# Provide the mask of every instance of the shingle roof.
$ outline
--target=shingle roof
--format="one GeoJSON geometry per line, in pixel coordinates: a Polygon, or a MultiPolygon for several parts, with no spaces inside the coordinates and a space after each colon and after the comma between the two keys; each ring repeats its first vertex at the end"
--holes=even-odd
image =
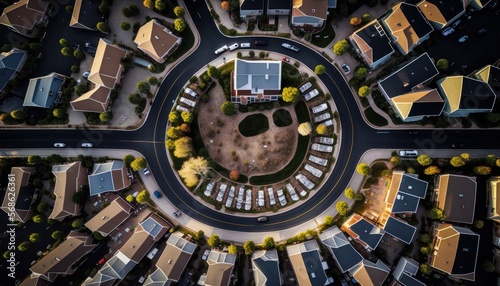
{"type": "Polygon", "coordinates": [[[463,0],[449,0],[445,1],[439,0],[424,0],[418,4],[419,8],[428,20],[435,23],[440,26],[444,26],[448,24],[455,19],[465,11],[465,7],[471,0],[467,0],[467,4],[465,4],[463,0]]]}
{"type": "Polygon", "coordinates": [[[270,10],[283,10],[290,9],[291,7],[291,1],[275,0],[268,0],[267,9],[270,10]]]}
{"type": "Polygon", "coordinates": [[[26,34],[33,29],[34,25],[41,21],[50,3],[44,1],[38,0],[20,0],[5,8],[2,13],[0,17],[0,23],[11,28],[15,31],[21,34],[26,34]]]}
{"type": "Polygon", "coordinates": [[[344,234],[338,227],[334,226],[334,227],[328,229],[319,234],[319,237],[322,243],[327,247],[328,247],[333,257],[336,261],[339,266],[341,271],[344,272],[348,271],[362,261],[363,257],[355,250],[353,246],[348,240],[344,234]]]}
{"type": "Polygon", "coordinates": [[[209,266],[208,269],[205,281],[205,285],[210,286],[222,286],[229,285],[232,271],[236,260],[236,256],[235,255],[215,250],[212,250],[207,258],[207,262],[209,266]]]}
{"type": "Polygon", "coordinates": [[[77,111],[90,112],[97,112],[99,113],[107,111],[108,106],[110,101],[110,95],[111,89],[104,86],[96,85],[95,84],[94,88],[78,97],[78,98],[70,102],[71,106],[72,106],[73,110],[77,111]]]}
{"type": "MultiPolygon", "coordinates": [[[[11,167],[11,173],[15,180],[14,182],[15,186],[15,202],[15,215],[13,219],[16,221],[26,222],[31,216],[33,212],[31,209],[31,205],[33,202],[34,197],[35,189],[31,183],[29,183],[30,177],[35,171],[35,168],[31,167],[11,167]]],[[[1,208],[3,210],[10,215],[11,211],[9,205],[12,195],[9,196],[10,191],[5,193],[1,208]]]]}
{"type": "Polygon", "coordinates": [[[142,26],[140,28],[134,40],[134,41],[138,46],[138,48],[146,53],[150,56],[156,61],[160,63],[165,62],[165,57],[170,53],[172,49],[175,49],[177,42],[182,39],[172,34],[170,30],[161,24],[157,21],[153,19],[142,26]]]}
{"type": "Polygon", "coordinates": [[[96,30],[96,24],[101,20],[102,14],[99,9],[100,2],[94,1],[76,0],[73,9],[72,15],[69,26],[75,28],[79,28],[91,30],[96,30]]]}
{"type": "Polygon", "coordinates": [[[322,260],[319,251],[319,247],[316,240],[310,240],[303,243],[287,246],[287,252],[299,285],[303,285],[322,286],[326,284],[327,278],[322,266],[322,260]]]}
{"type": "Polygon", "coordinates": [[[264,1],[262,0],[240,0],[240,10],[262,10],[264,6],[264,1]]]}
{"type": "Polygon", "coordinates": [[[476,178],[461,175],[449,174],[439,175],[437,190],[437,196],[436,200],[437,207],[443,210],[446,221],[466,223],[472,224],[473,223],[475,208],[477,185],[476,178]]]}
{"type": "Polygon", "coordinates": [[[84,225],[93,232],[97,231],[101,233],[103,236],[107,236],[119,226],[130,216],[133,209],[122,197],[118,197],[110,203],[107,207],[102,210],[91,219],[84,225]]]}
{"type": "Polygon", "coordinates": [[[102,85],[112,89],[120,82],[121,76],[124,69],[121,61],[127,54],[127,50],[112,44],[109,40],[101,38],[99,41],[88,79],[90,81],[98,85],[102,85]]]}
{"type": "Polygon", "coordinates": [[[57,99],[58,99],[60,90],[65,79],[65,76],[57,73],[51,73],[45,76],[36,78],[31,78],[26,93],[24,101],[23,106],[28,106],[37,107],[48,108],[52,107],[57,99]]]}
{"type": "Polygon", "coordinates": [[[474,74],[475,78],[476,78],[485,82],[489,84],[490,86],[495,92],[498,96],[500,93],[500,68],[492,65],[488,65],[483,68],[479,70],[474,74]]]}
{"type": "Polygon", "coordinates": [[[387,278],[389,274],[390,269],[380,259],[375,263],[365,259],[350,271],[351,275],[356,279],[359,284],[363,285],[367,285],[378,286],[382,285],[387,278]]]}
{"type": "Polygon", "coordinates": [[[406,243],[406,244],[410,244],[411,243],[416,232],[416,227],[412,226],[407,223],[393,217],[389,217],[386,222],[386,223],[384,227],[384,231],[394,237],[406,243]]]}
{"type": "Polygon", "coordinates": [[[21,71],[23,67],[27,57],[27,53],[19,49],[13,48],[8,52],[4,52],[0,54],[0,92],[10,80],[13,79],[16,74],[21,71]]]}
{"type": "Polygon", "coordinates": [[[61,221],[68,216],[74,216],[80,214],[80,205],[73,202],[72,196],[79,191],[82,185],[87,184],[87,169],[79,161],[63,165],[53,165],[52,172],[55,175],[56,181],[54,189],[54,193],[56,197],[52,212],[49,218],[61,221]]]}
{"type": "Polygon", "coordinates": [[[273,285],[282,285],[281,275],[280,272],[278,254],[274,248],[273,250],[264,250],[254,251],[252,255],[252,261],[254,277],[256,286],[273,285]]]}
{"type": "Polygon", "coordinates": [[[479,80],[464,76],[448,76],[437,81],[437,85],[439,90],[446,101],[444,112],[450,115],[452,115],[457,112],[471,110],[469,111],[484,112],[490,111],[494,106],[496,99],[496,95],[488,84],[479,80]]]}
{"type": "Polygon", "coordinates": [[[126,170],[126,166],[123,161],[114,160],[110,162],[104,163],[100,163],[94,164],[94,168],[92,173],[89,177],[90,195],[94,195],[107,192],[113,191],[117,191],[128,187],[131,183],[126,170]]]}
{"type": "Polygon", "coordinates": [[[417,273],[419,269],[419,263],[414,260],[410,258],[406,257],[401,257],[392,274],[395,279],[403,286],[425,286],[425,283],[423,283],[414,277],[417,273]]]}
{"type": "Polygon", "coordinates": [[[403,119],[403,120],[414,117],[429,116],[439,116],[442,112],[445,105],[445,101],[441,97],[437,89],[424,89],[413,92],[407,93],[391,98],[391,102],[394,108],[396,109],[403,119]]]}
{"type": "Polygon", "coordinates": [[[416,176],[398,171],[394,171],[392,177],[391,182],[386,196],[385,201],[389,206],[392,213],[416,212],[420,199],[425,198],[428,185],[426,181],[421,180],[416,176]]]}
{"type": "Polygon", "coordinates": [[[384,234],[383,230],[367,221],[365,218],[357,214],[354,214],[344,223],[342,227],[354,238],[358,239],[372,249],[375,249],[378,245],[384,234]]]}
{"type": "Polygon", "coordinates": [[[328,0],[293,0],[292,5],[292,23],[318,23],[322,20],[327,20],[327,12],[328,0]]]}
{"type": "Polygon", "coordinates": [[[262,90],[281,90],[281,61],[248,61],[239,59],[235,59],[235,66],[234,76],[235,80],[235,90],[248,90],[253,93],[262,92],[262,90]]]}
{"type": "Polygon", "coordinates": [[[369,65],[374,63],[390,54],[394,53],[389,37],[388,37],[378,21],[379,20],[374,20],[359,29],[352,34],[352,38],[356,43],[359,48],[360,48],[362,55],[369,65]]]}

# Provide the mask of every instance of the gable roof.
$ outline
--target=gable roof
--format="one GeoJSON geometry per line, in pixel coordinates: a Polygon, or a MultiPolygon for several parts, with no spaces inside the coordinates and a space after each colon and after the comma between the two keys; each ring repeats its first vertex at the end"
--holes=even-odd
{"type": "Polygon", "coordinates": [[[286,248],[290,262],[293,268],[299,285],[321,286],[326,285],[327,279],[326,275],[322,266],[322,260],[319,251],[319,246],[315,240],[310,240],[302,243],[287,246],[286,248]]]}
{"type": "Polygon", "coordinates": [[[26,277],[18,286],[49,286],[50,284],[51,283],[41,278],[39,277],[41,276],[33,277],[30,275],[26,277]]]}
{"type": "Polygon", "coordinates": [[[114,200],[105,208],[98,213],[91,219],[85,223],[86,227],[93,232],[99,232],[105,237],[107,236],[119,226],[130,216],[133,209],[124,199],[119,196],[114,200]]]}
{"type": "Polygon", "coordinates": [[[363,259],[361,263],[360,263],[354,268],[350,271],[351,275],[355,278],[360,285],[367,286],[378,286],[382,285],[387,278],[389,274],[389,267],[384,264],[380,259],[375,263],[365,259],[363,259]]]}
{"type": "Polygon", "coordinates": [[[74,28],[78,28],[92,30],[97,30],[96,25],[101,20],[102,14],[99,9],[100,2],[94,1],[76,0],[73,9],[72,16],[70,20],[69,26],[74,28]]]}
{"type": "Polygon", "coordinates": [[[77,265],[84,256],[95,248],[98,244],[92,244],[93,238],[88,234],[72,231],[68,236],[65,241],[61,243],[61,244],[42,258],[29,269],[33,272],[32,276],[39,276],[48,281],[53,282],[58,275],[65,275],[74,273],[79,268],[72,265],[77,265]]]}
{"type": "Polygon", "coordinates": [[[412,92],[406,93],[402,95],[391,98],[391,103],[403,120],[410,119],[414,117],[431,116],[439,116],[442,112],[445,106],[445,101],[441,97],[437,89],[423,89],[412,92]]]}
{"type": "Polygon", "coordinates": [[[437,223],[434,228],[434,232],[433,251],[430,258],[430,265],[435,268],[457,278],[471,281],[475,281],[475,271],[480,238],[479,235],[464,227],[454,226],[450,224],[437,223]]]}
{"type": "Polygon", "coordinates": [[[327,12],[328,0],[293,0],[292,5],[292,23],[319,24],[323,20],[327,20],[327,12]]]}
{"type": "Polygon", "coordinates": [[[268,0],[267,3],[267,9],[270,10],[289,10],[291,7],[291,1],[273,0],[268,0]]]}
{"type": "Polygon", "coordinates": [[[256,286],[275,285],[283,285],[280,271],[278,254],[276,249],[271,250],[262,250],[254,251],[252,255],[252,268],[254,276],[256,286]]]}
{"type": "Polygon", "coordinates": [[[333,257],[337,263],[340,269],[343,273],[351,269],[364,259],[348,240],[342,231],[336,226],[334,226],[326,230],[319,234],[319,238],[324,245],[329,249],[333,257]]]}
{"type": "Polygon", "coordinates": [[[264,90],[281,90],[281,61],[248,61],[239,59],[235,59],[234,76],[235,90],[247,90],[254,94],[259,93],[263,93],[264,90]]]}
{"type": "Polygon", "coordinates": [[[433,27],[429,24],[418,8],[414,5],[403,2],[397,4],[392,8],[392,12],[382,20],[389,32],[391,36],[404,55],[408,54],[414,47],[420,43],[421,39],[425,38],[433,31],[433,27]]]}
{"type": "Polygon", "coordinates": [[[81,186],[87,183],[87,169],[82,165],[80,161],[75,162],[63,165],[53,165],[52,172],[56,179],[54,190],[54,194],[56,197],[52,212],[49,216],[50,219],[54,219],[60,221],[69,216],[77,216],[80,212],[80,206],[73,201],[73,195],[80,190],[81,186]]]}
{"type": "Polygon", "coordinates": [[[409,212],[416,213],[420,199],[425,198],[428,185],[428,182],[418,179],[418,176],[411,174],[407,174],[402,171],[393,171],[392,177],[385,199],[388,210],[393,213],[404,213],[409,212]]]}
{"type": "Polygon", "coordinates": [[[406,243],[406,244],[410,244],[412,241],[415,235],[416,231],[416,227],[412,226],[405,222],[391,216],[389,216],[384,226],[384,231],[394,237],[406,243]]]}
{"type": "Polygon", "coordinates": [[[462,0],[448,0],[445,2],[441,0],[424,0],[417,5],[422,12],[423,15],[433,24],[440,29],[448,25],[460,16],[465,12],[465,8],[470,0],[466,3],[462,0]]]}
{"type": "Polygon", "coordinates": [[[215,250],[212,250],[209,255],[207,259],[208,269],[205,281],[205,285],[210,286],[219,286],[230,285],[230,281],[231,275],[236,259],[235,255],[215,250]]]}
{"type": "Polygon", "coordinates": [[[176,36],[166,27],[162,25],[154,19],[153,19],[140,27],[134,40],[134,41],[138,46],[138,48],[146,53],[156,61],[160,63],[165,62],[165,57],[171,53],[180,43],[182,39],[176,36]]]}
{"type": "Polygon", "coordinates": [[[4,89],[8,82],[14,78],[22,69],[27,58],[27,53],[24,51],[13,47],[10,51],[6,52],[2,52],[0,55],[0,91],[4,89]]]}
{"type": "Polygon", "coordinates": [[[264,6],[264,1],[262,0],[240,0],[240,11],[243,10],[262,10],[264,6]]]}
{"type": "Polygon", "coordinates": [[[474,73],[474,77],[489,84],[496,94],[499,95],[500,93],[500,68],[492,65],[488,65],[474,73]]]}
{"type": "Polygon", "coordinates": [[[500,177],[498,176],[493,176],[488,179],[487,183],[488,199],[488,212],[487,216],[489,220],[490,219],[500,223],[500,177]]]}
{"type": "Polygon", "coordinates": [[[445,219],[446,221],[466,223],[471,224],[473,223],[475,208],[477,185],[476,178],[461,175],[451,174],[442,174],[444,175],[439,175],[436,199],[436,206],[444,211],[445,219]]]}
{"type": "Polygon", "coordinates": [[[414,260],[408,257],[401,257],[398,262],[392,274],[395,279],[403,286],[425,286],[426,284],[422,282],[415,278],[415,276],[419,269],[419,263],[414,260]]]}
{"type": "Polygon", "coordinates": [[[370,66],[378,61],[383,58],[394,53],[389,37],[388,37],[378,21],[375,19],[356,31],[351,35],[351,39],[354,41],[361,51],[361,55],[368,64],[370,66]]]}
{"type": "Polygon", "coordinates": [[[99,112],[99,113],[107,111],[108,106],[110,101],[110,95],[111,89],[104,86],[96,85],[95,84],[94,88],[83,94],[76,99],[70,102],[71,106],[72,106],[73,110],[77,111],[90,112],[99,112]]]}
{"type": "Polygon", "coordinates": [[[492,110],[496,100],[496,95],[488,84],[479,80],[464,76],[449,76],[441,79],[436,82],[441,95],[446,99],[446,104],[444,110],[445,113],[449,115],[453,115],[458,112],[462,111],[477,112],[488,112],[492,110]]]}
{"type": "Polygon", "coordinates": [[[366,219],[358,214],[354,214],[346,220],[342,226],[342,229],[346,231],[350,236],[359,241],[367,247],[371,249],[375,249],[378,245],[384,234],[384,230],[383,230],[367,221],[366,219]]]}
{"type": "Polygon", "coordinates": [[[63,83],[65,79],[65,76],[54,72],[44,76],[30,79],[27,91],[25,97],[24,101],[23,106],[27,106],[47,108],[53,107],[60,94],[61,88],[63,83]]]}
{"type": "Polygon", "coordinates": [[[114,45],[107,39],[100,38],[96,51],[95,57],[91,67],[89,77],[88,75],[88,80],[98,85],[105,86],[112,89],[120,82],[121,76],[124,69],[123,65],[121,64],[121,60],[129,53],[124,49],[118,46],[114,45]]]}
{"type": "Polygon", "coordinates": [[[131,184],[129,177],[128,178],[125,162],[115,160],[110,162],[104,163],[100,163],[94,164],[93,172],[88,179],[89,180],[90,196],[94,195],[112,191],[118,191],[127,187],[131,184]]]}
{"type": "Polygon", "coordinates": [[[5,8],[2,13],[0,17],[0,23],[10,28],[16,32],[22,34],[26,34],[32,30],[34,26],[42,20],[47,9],[50,3],[44,1],[38,0],[20,0],[5,8]]]}
{"type": "MultiPolygon", "coordinates": [[[[31,210],[31,206],[33,202],[34,197],[35,189],[31,183],[29,183],[30,177],[35,171],[35,168],[31,167],[12,167],[9,176],[15,178],[14,182],[15,186],[14,190],[15,194],[15,200],[13,203],[15,204],[14,217],[13,216],[14,221],[19,221],[24,223],[32,217],[33,211],[31,210]]],[[[9,196],[10,190],[8,193],[6,190],[4,197],[1,208],[4,211],[10,216],[12,212],[9,203],[12,203],[11,199],[12,195],[9,196]]]]}

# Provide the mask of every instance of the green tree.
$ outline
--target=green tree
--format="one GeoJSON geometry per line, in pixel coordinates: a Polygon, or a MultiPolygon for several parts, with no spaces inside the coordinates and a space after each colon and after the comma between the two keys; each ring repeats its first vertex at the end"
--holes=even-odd
{"type": "Polygon", "coordinates": [[[328,127],[321,123],[322,124],[317,125],[316,128],[316,133],[320,135],[324,135],[328,133],[328,127]]]}
{"type": "Polygon", "coordinates": [[[141,100],[142,96],[141,95],[137,93],[132,93],[134,94],[130,94],[128,97],[129,102],[133,104],[139,104],[141,100]]]}
{"type": "Polygon", "coordinates": [[[70,67],[72,73],[77,73],[81,70],[80,69],[78,65],[72,65],[71,68],[70,67]]]}
{"type": "Polygon", "coordinates": [[[228,247],[228,253],[231,254],[237,255],[238,253],[238,247],[236,245],[232,244],[228,247]]]}
{"type": "Polygon", "coordinates": [[[98,8],[101,13],[105,14],[109,14],[110,12],[110,6],[105,2],[107,1],[102,1],[98,8]]]}
{"type": "Polygon", "coordinates": [[[139,171],[141,169],[146,168],[147,164],[147,162],[144,157],[140,157],[135,159],[130,163],[130,167],[135,171],[139,171]]]}
{"type": "Polygon", "coordinates": [[[52,111],[53,116],[57,118],[65,118],[67,116],[67,112],[65,110],[58,108],[57,108],[52,111]]]}
{"type": "Polygon", "coordinates": [[[105,34],[108,34],[110,31],[110,29],[107,23],[103,22],[98,22],[96,26],[99,31],[105,34]]]}
{"type": "Polygon", "coordinates": [[[484,222],[481,220],[475,220],[474,223],[474,227],[478,229],[480,229],[484,227],[484,222]]]}
{"type": "Polygon", "coordinates": [[[273,237],[266,237],[263,242],[263,248],[267,250],[275,247],[275,242],[273,237]]]}
{"type": "Polygon", "coordinates": [[[37,52],[37,53],[41,51],[42,47],[43,46],[39,43],[33,42],[35,43],[30,43],[29,45],[29,49],[33,51],[33,52],[37,52]]]}
{"type": "Polygon", "coordinates": [[[252,254],[255,249],[255,245],[253,241],[251,240],[247,240],[243,245],[243,247],[244,251],[247,256],[252,254]]]}
{"type": "Polygon", "coordinates": [[[430,166],[425,169],[424,168],[424,173],[425,175],[429,175],[429,176],[438,174],[442,171],[441,170],[438,166],[431,165],[433,166],[430,166]]]}
{"type": "Polygon", "coordinates": [[[18,250],[23,252],[29,249],[32,243],[29,241],[25,241],[21,243],[18,246],[18,250]]]}
{"type": "Polygon", "coordinates": [[[283,87],[282,98],[285,102],[294,102],[298,100],[300,96],[300,94],[299,90],[295,87],[285,87],[284,89],[283,87]]]}
{"type": "Polygon", "coordinates": [[[334,221],[333,216],[329,215],[328,215],[326,217],[325,215],[324,221],[324,225],[325,223],[328,227],[329,226],[333,225],[334,221]]]}
{"type": "Polygon", "coordinates": [[[164,0],[155,0],[155,9],[159,11],[163,11],[166,7],[166,4],[162,1],[164,0]]]}
{"type": "Polygon", "coordinates": [[[147,82],[143,81],[141,81],[136,84],[136,86],[137,88],[140,93],[146,93],[150,91],[150,86],[147,82]]]}
{"type": "Polygon", "coordinates": [[[432,160],[428,155],[422,154],[417,157],[417,162],[422,166],[428,166],[432,164],[432,160]]]}
{"type": "Polygon", "coordinates": [[[105,239],[105,238],[100,232],[97,231],[93,232],[93,234],[94,238],[98,241],[101,241],[105,239]]]}
{"type": "Polygon", "coordinates": [[[436,63],[436,67],[440,70],[446,70],[448,67],[448,60],[447,60],[443,58],[439,59],[438,59],[436,63]]]}
{"type": "Polygon", "coordinates": [[[129,22],[125,21],[123,21],[122,23],[121,21],[120,28],[125,31],[126,31],[130,30],[131,26],[129,22]]]}
{"type": "Polygon", "coordinates": [[[485,159],[485,163],[488,165],[493,166],[495,163],[496,159],[497,159],[495,155],[489,154],[491,155],[487,155],[485,159]]]}
{"type": "Polygon", "coordinates": [[[392,156],[390,159],[391,164],[393,164],[395,166],[399,166],[401,164],[401,160],[399,156],[392,156]]]}
{"type": "Polygon", "coordinates": [[[51,234],[51,237],[56,240],[60,240],[61,239],[65,236],[64,232],[60,231],[61,230],[57,230],[55,231],[51,234]]]}
{"type": "Polygon", "coordinates": [[[460,157],[465,161],[469,161],[470,159],[470,154],[468,153],[464,153],[466,152],[462,153],[461,152],[460,157]]]}
{"type": "Polygon", "coordinates": [[[126,201],[130,203],[134,203],[135,201],[135,197],[132,195],[130,194],[126,196],[126,201]]]}
{"type": "Polygon", "coordinates": [[[212,78],[219,79],[220,75],[220,71],[214,66],[210,65],[207,70],[207,74],[212,78]]]}
{"type": "Polygon", "coordinates": [[[73,49],[70,47],[64,47],[61,49],[61,53],[65,56],[69,56],[68,57],[73,55],[73,49]]]}
{"type": "Polygon", "coordinates": [[[192,144],[192,140],[190,137],[184,136],[174,141],[175,148],[174,151],[174,156],[178,158],[182,158],[191,157],[194,153],[194,149],[192,144]]]}
{"type": "Polygon", "coordinates": [[[348,51],[349,47],[350,47],[346,39],[343,39],[334,44],[333,50],[334,54],[339,56],[343,54],[348,51]]]}
{"type": "Polygon", "coordinates": [[[168,118],[171,123],[176,124],[180,123],[181,118],[179,112],[176,110],[172,110],[169,114],[168,118]]]}
{"type": "Polygon", "coordinates": [[[43,223],[46,219],[46,215],[42,213],[35,215],[32,217],[33,222],[38,223],[43,223]]]}
{"type": "Polygon", "coordinates": [[[78,191],[72,195],[72,201],[77,204],[81,205],[85,204],[86,200],[87,200],[87,196],[85,192],[83,191],[78,191]]]}
{"type": "Polygon", "coordinates": [[[371,173],[371,168],[367,164],[362,162],[357,165],[356,170],[359,174],[364,175],[370,175],[371,173]]]}
{"type": "Polygon", "coordinates": [[[489,175],[491,172],[491,167],[487,166],[475,166],[473,169],[473,173],[477,175],[489,175]]]}
{"type": "Polygon", "coordinates": [[[41,163],[42,160],[40,156],[36,155],[30,155],[28,158],[28,163],[32,165],[36,165],[41,163]]]}
{"type": "MultiPolygon", "coordinates": [[[[183,111],[181,114],[181,115],[183,122],[187,123],[189,123],[187,124],[192,123],[192,122],[194,118],[193,114],[191,112],[187,111],[183,111]]],[[[188,127],[190,126],[188,125],[187,125],[188,127]]]]}
{"type": "Polygon", "coordinates": [[[421,263],[423,264],[420,264],[419,269],[420,270],[422,274],[426,275],[430,275],[432,273],[432,269],[429,264],[425,263],[421,263]]]}
{"type": "Polygon", "coordinates": [[[41,239],[41,235],[38,233],[32,233],[31,235],[30,233],[29,240],[34,243],[35,242],[39,241],[41,239]]]}
{"type": "Polygon", "coordinates": [[[86,221],[82,218],[77,219],[73,220],[72,224],[70,225],[74,228],[79,228],[83,226],[85,222],[86,221]]]}
{"type": "Polygon", "coordinates": [[[174,14],[178,17],[183,17],[185,15],[185,11],[182,7],[178,6],[175,6],[173,10],[174,14]]]}
{"type": "Polygon", "coordinates": [[[158,85],[159,81],[157,77],[153,76],[149,76],[147,79],[147,82],[151,85],[156,86],[154,85],[158,85]]]}
{"type": "Polygon", "coordinates": [[[347,188],[344,192],[345,196],[350,199],[354,199],[356,195],[356,192],[351,188],[347,188]]]}
{"type": "Polygon", "coordinates": [[[325,66],[320,64],[321,65],[316,65],[315,69],[314,70],[315,74],[320,75],[324,74],[326,71],[326,70],[325,66]]]}
{"type": "Polygon", "coordinates": [[[357,201],[363,201],[364,199],[364,195],[361,193],[356,193],[355,198],[353,198],[357,201]]]}
{"type": "Polygon", "coordinates": [[[167,138],[174,140],[175,140],[181,137],[183,134],[179,127],[175,127],[171,126],[167,128],[167,138]]]}
{"type": "Polygon", "coordinates": [[[344,201],[338,201],[336,205],[336,209],[338,213],[342,216],[344,216],[348,213],[349,209],[349,208],[348,204],[344,201]]]}
{"type": "Polygon", "coordinates": [[[428,217],[433,220],[443,220],[445,216],[443,210],[440,209],[436,207],[433,207],[433,208],[427,211],[427,217],[428,217]]]}
{"type": "Polygon", "coordinates": [[[359,80],[363,80],[367,77],[368,73],[368,69],[363,67],[359,67],[354,73],[354,78],[358,79],[359,80]]]}
{"type": "Polygon", "coordinates": [[[363,23],[367,23],[371,21],[372,20],[372,16],[370,14],[366,13],[367,14],[363,14],[361,19],[363,23]]]}
{"type": "Polygon", "coordinates": [[[234,115],[236,111],[236,108],[234,104],[229,101],[224,101],[220,107],[221,111],[227,116],[234,115]]]}
{"type": "Polygon", "coordinates": [[[255,56],[255,52],[252,50],[250,50],[249,53],[249,57],[253,58],[255,56]]]}
{"type": "Polygon", "coordinates": [[[155,5],[154,1],[152,0],[144,0],[143,3],[143,4],[146,8],[153,9],[155,5]]]}
{"type": "Polygon", "coordinates": [[[131,154],[126,154],[123,159],[126,164],[129,165],[135,160],[135,156],[131,154]]]}
{"type": "Polygon", "coordinates": [[[75,51],[74,49],[73,56],[76,58],[80,60],[86,59],[85,58],[85,54],[82,50],[78,49],[76,49],[75,51]]]}
{"type": "Polygon", "coordinates": [[[184,19],[180,18],[178,18],[174,20],[174,29],[180,33],[183,32],[186,27],[186,23],[184,19]]]}
{"type": "Polygon", "coordinates": [[[432,251],[430,247],[426,246],[423,246],[420,248],[420,252],[425,255],[429,255],[431,252],[432,251]]]}
{"type": "Polygon", "coordinates": [[[82,83],[82,84],[77,85],[76,88],[76,92],[79,96],[80,95],[84,93],[88,92],[88,88],[87,85],[82,83]]]}
{"type": "Polygon", "coordinates": [[[24,120],[26,117],[26,112],[22,111],[24,110],[18,109],[14,109],[16,110],[11,111],[10,116],[11,114],[12,118],[19,120],[24,120]]]}
{"type": "Polygon", "coordinates": [[[43,202],[40,202],[37,206],[37,211],[40,213],[44,213],[48,210],[49,206],[47,203],[42,201],[43,202]]]}
{"type": "Polygon", "coordinates": [[[490,261],[484,261],[481,265],[482,270],[486,272],[491,273],[495,271],[495,265],[490,261]]]}
{"type": "Polygon", "coordinates": [[[11,251],[9,250],[5,251],[3,254],[3,258],[5,259],[9,259],[9,258],[11,255],[11,251]]]}
{"type": "Polygon", "coordinates": [[[204,238],[204,232],[203,230],[199,230],[196,234],[195,238],[198,242],[199,241],[204,238]]]}
{"type": "Polygon", "coordinates": [[[364,85],[365,86],[361,86],[358,90],[358,95],[361,97],[365,97],[369,95],[370,94],[370,90],[368,86],[364,85]]]}
{"type": "Polygon", "coordinates": [[[450,159],[450,164],[454,167],[461,167],[465,165],[465,161],[461,158],[463,157],[457,156],[455,156],[450,159]]]}
{"type": "Polygon", "coordinates": [[[61,38],[59,41],[60,45],[63,47],[69,47],[70,45],[68,41],[64,38],[61,38]]]}
{"type": "Polygon", "coordinates": [[[113,117],[111,112],[107,111],[105,112],[100,113],[99,117],[100,121],[104,123],[109,122],[112,118],[113,117]]]}
{"type": "Polygon", "coordinates": [[[424,234],[420,234],[419,239],[420,242],[424,244],[426,244],[430,243],[431,239],[430,235],[425,233],[424,234]]]}
{"type": "Polygon", "coordinates": [[[216,234],[212,234],[207,241],[208,246],[212,248],[214,248],[220,245],[220,241],[221,243],[219,236],[216,234]]]}
{"type": "Polygon", "coordinates": [[[136,201],[141,204],[144,204],[150,200],[150,195],[148,191],[146,190],[142,190],[136,197],[136,201]]]}
{"type": "Polygon", "coordinates": [[[65,7],[65,9],[70,15],[73,11],[73,6],[69,5],[65,7]]]}
{"type": "Polygon", "coordinates": [[[267,54],[263,51],[260,51],[259,54],[259,58],[264,59],[266,55],[267,54]]]}

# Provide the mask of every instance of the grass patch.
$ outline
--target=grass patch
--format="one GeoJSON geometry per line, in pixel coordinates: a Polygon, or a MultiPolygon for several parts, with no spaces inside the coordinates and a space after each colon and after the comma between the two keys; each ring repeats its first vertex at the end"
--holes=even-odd
{"type": "Polygon", "coordinates": [[[178,59],[183,55],[188,52],[191,47],[193,47],[195,40],[194,34],[189,26],[190,25],[186,25],[186,29],[179,35],[182,37],[182,42],[179,46],[177,50],[171,55],[169,57],[169,61],[172,62],[178,59]]]}
{"type": "Polygon", "coordinates": [[[328,16],[327,23],[322,31],[318,33],[313,34],[312,37],[311,43],[319,47],[324,48],[328,46],[332,41],[335,37],[335,32],[332,25],[331,24],[331,17],[329,17],[328,16]]]}
{"type": "Polygon", "coordinates": [[[266,116],[262,114],[253,114],[246,117],[239,123],[238,128],[241,134],[246,137],[256,136],[257,135],[265,132],[270,129],[269,128],[269,124],[268,120],[266,116]]]}
{"type": "Polygon", "coordinates": [[[292,121],[292,119],[290,113],[285,109],[277,109],[273,114],[273,121],[275,125],[279,127],[283,127],[291,125],[292,121]]]}
{"type": "Polygon", "coordinates": [[[372,107],[369,107],[363,111],[367,119],[373,124],[377,126],[386,126],[388,123],[388,121],[382,116],[381,115],[374,111],[372,107]]]}

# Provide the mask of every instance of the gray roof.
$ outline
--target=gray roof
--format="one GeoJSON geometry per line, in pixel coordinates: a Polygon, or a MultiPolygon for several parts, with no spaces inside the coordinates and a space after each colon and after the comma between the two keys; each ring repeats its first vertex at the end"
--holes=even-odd
{"type": "Polygon", "coordinates": [[[256,286],[267,285],[281,285],[282,283],[280,274],[279,263],[278,255],[276,249],[273,250],[257,251],[253,253],[252,257],[252,261],[255,268],[259,270],[254,272],[255,276],[262,274],[265,278],[265,285],[263,281],[256,281],[256,286]]]}
{"type": "Polygon", "coordinates": [[[250,90],[254,93],[256,93],[260,90],[281,90],[281,61],[247,61],[239,59],[235,59],[235,69],[234,73],[235,81],[235,90],[250,90]]]}
{"type": "Polygon", "coordinates": [[[337,262],[342,272],[345,272],[349,270],[360,262],[362,261],[363,257],[357,252],[353,246],[348,240],[345,235],[338,227],[335,226],[326,230],[319,235],[321,242],[330,249],[333,257],[337,262]]]}
{"type": "Polygon", "coordinates": [[[349,227],[352,231],[358,235],[360,240],[366,243],[370,248],[375,249],[378,245],[383,236],[384,233],[385,232],[378,227],[372,224],[363,218],[358,221],[349,227]]]}
{"type": "Polygon", "coordinates": [[[30,79],[23,106],[29,106],[47,108],[53,107],[54,103],[59,96],[59,92],[61,88],[65,78],[64,76],[56,73],[52,73],[46,76],[30,79]]]}
{"type": "Polygon", "coordinates": [[[104,267],[99,271],[104,275],[117,278],[118,279],[123,279],[130,271],[136,264],[133,260],[129,259],[123,259],[127,257],[118,251],[113,257],[109,259],[104,267]]]}
{"type": "Polygon", "coordinates": [[[87,178],[89,179],[90,195],[94,195],[98,194],[112,191],[116,191],[113,180],[113,176],[112,171],[115,170],[121,170],[123,166],[124,162],[122,161],[114,161],[106,163],[95,164],[92,174],[87,178]]]}
{"type": "Polygon", "coordinates": [[[262,0],[244,0],[242,1],[240,0],[240,11],[243,10],[262,10],[264,7],[264,1],[262,0]]]}
{"type": "Polygon", "coordinates": [[[149,234],[153,237],[156,238],[159,233],[164,229],[163,225],[158,222],[152,217],[150,216],[142,222],[140,224],[143,228],[149,234]]]}
{"type": "Polygon", "coordinates": [[[384,227],[385,232],[386,232],[392,236],[408,244],[410,244],[416,232],[416,228],[398,219],[391,217],[389,217],[384,227]]]}
{"type": "Polygon", "coordinates": [[[275,0],[268,0],[267,9],[270,10],[272,9],[281,10],[291,9],[291,1],[275,0]]]}
{"type": "Polygon", "coordinates": [[[21,71],[25,61],[27,55],[25,51],[14,48],[11,51],[2,53],[0,55],[0,90],[2,90],[9,81],[13,78],[16,73],[21,71]]]}
{"type": "Polygon", "coordinates": [[[427,182],[419,179],[415,176],[408,174],[403,174],[399,187],[398,192],[395,198],[392,210],[393,213],[413,212],[413,213],[417,211],[418,206],[420,199],[425,198],[428,184],[427,182]]]}

